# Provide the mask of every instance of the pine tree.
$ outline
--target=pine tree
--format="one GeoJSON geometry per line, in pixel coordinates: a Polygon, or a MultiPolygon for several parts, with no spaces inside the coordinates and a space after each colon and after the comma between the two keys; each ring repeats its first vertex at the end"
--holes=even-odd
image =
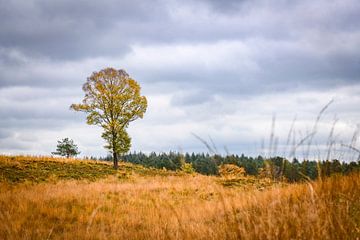
{"type": "Polygon", "coordinates": [[[80,153],[76,144],[74,144],[73,140],[68,138],[61,139],[63,140],[58,141],[57,148],[55,152],[53,152],[51,153],[55,155],[66,156],[67,158],[72,157],[77,155],[80,154],[80,153]]]}

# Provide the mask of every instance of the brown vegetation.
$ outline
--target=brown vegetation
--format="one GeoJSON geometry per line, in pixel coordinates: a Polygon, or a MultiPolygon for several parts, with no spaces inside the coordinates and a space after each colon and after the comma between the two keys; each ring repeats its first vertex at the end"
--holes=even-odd
{"type": "Polygon", "coordinates": [[[224,186],[218,177],[185,174],[181,175],[151,176],[134,172],[126,178],[119,178],[118,172],[96,181],[78,180],[60,180],[37,183],[27,181],[15,184],[7,182],[0,183],[0,239],[360,239],[360,174],[356,173],[346,176],[334,176],[321,181],[287,185],[273,184],[260,192],[255,186],[248,189],[224,186]]]}

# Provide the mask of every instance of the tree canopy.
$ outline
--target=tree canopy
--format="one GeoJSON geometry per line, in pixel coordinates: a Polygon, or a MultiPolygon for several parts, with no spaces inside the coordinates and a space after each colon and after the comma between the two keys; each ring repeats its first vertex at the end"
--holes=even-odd
{"type": "Polygon", "coordinates": [[[126,130],[130,122],[143,117],[147,107],[147,100],[145,96],[141,96],[140,91],[140,85],[123,70],[117,70],[113,68],[106,68],[98,72],[93,72],[91,76],[87,78],[86,82],[83,86],[83,90],[85,95],[81,104],[72,104],[70,108],[76,111],[81,111],[87,113],[87,123],[91,125],[96,125],[101,126],[104,130],[102,134],[103,139],[107,142],[106,148],[110,150],[113,154],[114,168],[118,169],[118,154],[126,153],[131,148],[131,139],[126,130]]]}

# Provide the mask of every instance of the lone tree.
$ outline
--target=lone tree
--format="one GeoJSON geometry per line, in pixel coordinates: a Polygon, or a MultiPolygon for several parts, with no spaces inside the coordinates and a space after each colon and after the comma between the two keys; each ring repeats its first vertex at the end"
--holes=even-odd
{"type": "Polygon", "coordinates": [[[105,146],[113,155],[114,168],[118,169],[118,154],[126,153],[131,148],[131,139],[126,131],[129,123],[139,118],[143,118],[145,112],[147,107],[147,101],[146,97],[140,95],[140,85],[134,80],[123,70],[117,70],[113,68],[107,68],[98,72],[94,72],[87,80],[83,87],[85,94],[84,98],[81,104],[72,104],[70,108],[76,111],[81,111],[87,113],[87,123],[91,125],[97,125],[103,128],[102,136],[107,143],[105,146]]]}
{"type": "Polygon", "coordinates": [[[76,144],[74,144],[73,140],[68,138],[64,138],[64,139],[58,141],[57,148],[55,152],[52,152],[52,154],[56,155],[65,156],[68,158],[80,154],[80,153],[76,144]]]}

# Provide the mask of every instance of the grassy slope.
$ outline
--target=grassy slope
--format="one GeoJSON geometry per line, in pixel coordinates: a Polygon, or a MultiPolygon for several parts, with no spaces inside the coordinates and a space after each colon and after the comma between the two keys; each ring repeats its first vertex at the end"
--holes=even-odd
{"type": "MultiPolygon", "coordinates": [[[[355,239],[360,238],[360,174],[355,174],[345,177],[335,177],[312,183],[283,186],[277,184],[260,192],[253,187],[244,192],[244,187],[226,187],[227,179],[195,175],[180,174],[166,171],[145,169],[131,164],[122,165],[122,171],[116,172],[107,164],[58,159],[19,157],[12,159],[8,157],[0,157],[0,171],[3,181],[0,185],[0,239],[355,239]],[[28,172],[13,183],[13,175],[21,172],[28,172]],[[88,179],[97,181],[61,180],[63,179],[88,179]],[[37,171],[50,172],[38,174],[37,171]],[[45,174],[48,178],[41,178],[45,174]],[[43,170],[48,168],[56,170],[43,170]]],[[[245,182],[250,185],[255,179],[242,179],[236,182],[245,182]]]]}
{"type": "Polygon", "coordinates": [[[89,160],[82,160],[46,157],[22,156],[0,156],[0,182],[18,183],[23,182],[41,182],[61,180],[68,180],[72,179],[81,180],[88,180],[93,181],[107,177],[111,175],[116,175],[121,178],[125,178],[134,173],[141,175],[173,175],[178,173],[162,170],[145,168],[139,165],[120,163],[120,171],[115,171],[113,168],[111,163],[89,160]]]}

